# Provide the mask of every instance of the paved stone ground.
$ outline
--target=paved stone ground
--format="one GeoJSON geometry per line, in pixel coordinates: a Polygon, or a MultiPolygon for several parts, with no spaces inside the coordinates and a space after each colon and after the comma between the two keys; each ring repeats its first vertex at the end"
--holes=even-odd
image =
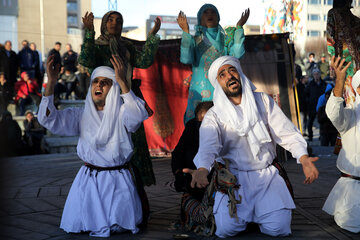
{"type": "MultiPolygon", "coordinates": [[[[0,182],[3,187],[0,198],[2,202],[0,209],[0,239],[93,239],[86,234],[67,234],[59,228],[60,219],[65,200],[74,177],[82,163],[75,154],[50,154],[44,155],[26,156],[6,159],[2,160],[2,173],[0,177],[0,182]]],[[[293,213],[292,228],[293,234],[285,239],[360,239],[360,234],[353,234],[337,227],[332,218],[320,209],[338,176],[335,166],[336,157],[331,154],[333,147],[314,147],[314,153],[321,157],[317,164],[321,175],[313,185],[302,185],[303,178],[301,167],[292,160],[284,164],[287,170],[295,191],[295,200],[297,208],[293,213]]],[[[147,227],[138,234],[125,233],[112,235],[109,239],[174,239],[174,235],[182,232],[169,229],[170,223],[179,219],[179,208],[180,194],[174,191],[172,187],[173,178],[170,169],[170,158],[153,159],[154,168],[157,180],[157,185],[146,188],[150,203],[151,211],[151,218],[147,227]]],[[[230,239],[277,239],[262,234],[257,231],[248,231],[230,239]]],[[[208,239],[189,232],[189,239],[208,239]]],[[[215,236],[209,239],[217,239],[215,236]]]]}

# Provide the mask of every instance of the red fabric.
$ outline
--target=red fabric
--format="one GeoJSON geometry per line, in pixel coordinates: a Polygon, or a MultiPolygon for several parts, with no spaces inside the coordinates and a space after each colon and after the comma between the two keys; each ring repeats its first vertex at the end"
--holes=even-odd
{"type": "MultiPolygon", "coordinates": [[[[180,63],[180,39],[175,40],[164,40],[160,42],[159,48],[153,65],[146,69],[134,69],[134,79],[141,79],[141,84],[140,88],[145,99],[150,108],[154,111],[154,115],[144,122],[147,141],[151,155],[160,155],[166,153],[170,153],[176,146],[184,128],[184,115],[187,104],[188,92],[188,83],[191,76],[191,66],[180,63]]],[[[141,42],[135,42],[135,45],[141,45],[141,42]]]]}
{"type": "Polygon", "coordinates": [[[30,94],[28,93],[33,93],[39,95],[37,96],[41,96],[41,94],[38,90],[39,88],[37,82],[33,80],[30,80],[30,84],[29,82],[28,87],[26,85],[28,84],[23,80],[19,80],[21,81],[16,82],[14,87],[16,94],[15,100],[16,102],[21,98],[27,97],[30,94]]]}

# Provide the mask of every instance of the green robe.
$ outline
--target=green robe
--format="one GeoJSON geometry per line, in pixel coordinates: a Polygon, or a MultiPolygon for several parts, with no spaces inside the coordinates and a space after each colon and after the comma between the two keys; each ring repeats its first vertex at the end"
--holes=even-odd
{"type": "MultiPolygon", "coordinates": [[[[81,48],[81,52],[79,56],[78,63],[88,68],[90,73],[98,66],[106,66],[113,67],[110,61],[112,55],[108,45],[99,45],[95,43],[95,32],[93,31],[85,30],[84,42],[81,48]]],[[[145,134],[144,126],[142,123],[140,127],[136,132],[132,134],[132,140],[134,144],[134,149],[133,156],[130,163],[135,166],[140,172],[142,178],[143,184],[148,186],[156,183],[149,152],[145,134]]],[[[142,51],[138,51],[131,42],[126,42],[126,47],[130,53],[130,63],[132,67],[141,68],[147,68],[152,65],[158,46],[160,40],[159,36],[149,35],[142,51]]],[[[133,89],[133,91],[137,96],[141,98],[141,94],[140,89],[133,89]]],[[[132,84],[134,88],[137,86],[132,84]]]]}

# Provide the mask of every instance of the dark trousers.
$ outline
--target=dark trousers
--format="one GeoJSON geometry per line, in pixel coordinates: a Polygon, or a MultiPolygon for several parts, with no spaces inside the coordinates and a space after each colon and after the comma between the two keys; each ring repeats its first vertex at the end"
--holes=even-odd
{"type": "Polygon", "coordinates": [[[337,137],[337,133],[324,133],[326,134],[321,134],[320,137],[320,142],[321,146],[335,146],[336,139],[337,137]]]}
{"type": "Polygon", "coordinates": [[[316,118],[316,114],[313,115],[313,114],[310,115],[309,113],[308,126],[308,133],[309,141],[312,141],[313,135],[313,129],[312,131],[313,124],[316,118]]]}

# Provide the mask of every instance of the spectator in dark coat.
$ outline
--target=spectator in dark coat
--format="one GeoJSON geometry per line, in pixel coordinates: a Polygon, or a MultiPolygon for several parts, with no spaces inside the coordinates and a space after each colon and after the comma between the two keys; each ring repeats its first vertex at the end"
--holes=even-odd
{"type": "Polygon", "coordinates": [[[11,113],[7,111],[6,111],[2,114],[2,118],[0,122],[0,147],[1,145],[0,152],[0,157],[8,156],[12,156],[23,155],[24,151],[24,144],[22,140],[22,135],[21,130],[18,124],[15,120],[13,120],[11,113]]]}
{"type": "Polygon", "coordinates": [[[7,107],[9,103],[12,98],[12,96],[9,85],[6,80],[3,73],[0,72],[0,115],[5,111],[7,111],[7,107]]]}
{"type": "Polygon", "coordinates": [[[310,78],[308,79],[312,80],[312,71],[317,68],[318,68],[317,64],[315,60],[315,54],[313,53],[309,53],[308,60],[306,64],[305,63],[306,75],[310,78]]]}
{"type": "Polygon", "coordinates": [[[61,57],[60,52],[61,48],[61,44],[60,42],[56,42],[53,49],[50,50],[48,54],[48,57],[52,55],[56,56],[55,57],[54,60],[54,66],[56,66],[58,64],[62,65],[61,64],[61,57]]]}
{"type": "Polygon", "coordinates": [[[42,60],[38,51],[36,48],[36,44],[33,42],[31,43],[30,44],[30,49],[33,51],[38,64],[35,67],[35,79],[37,82],[39,87],[43,86],[42,85],[43,77],[43,73],[42,68],[43,70],[42,64],[42,60]]]}
{"type": "Polygon", "coordinates": [[[14,86],[17,81],[18,67],[19,67],[18,58],[16,54],[12,49],[12,44],[10,40],[6,41],[4,47],[5,47],[5,51],[4,52],[6,56],[6,58],[4,58],[4,62],[0,65],[4,65],[3,71],[7,82],[9,85],[12,98],[13,97],[15,93],[14,92],[14,86]]]}
{"type": "Polygon", "coordinates": [[[331,121],[327,116],[325,111],[326,103],[331,94],[332,88],[330,90],[326,91],[325,96],[326,101],[324,106],[319,107],[317,114],[318,120],[320,127],[320,142],[321,146],[334,146],[337,138],[338,132],[336,128],[334,126],[331,121]]]}
{"type": "Polygon", "coordinates": [[[305,89],[307,85],[308,81],[308,77],[305,75],[303,76],[301,76],[299,81],[298,81],[296,86],[297,88],[298,97],[300,114],[301,116],[301,120],[303,124],[302,128],[304,137],[306,135],[306,129],[308,120],[307,101],[306,95],[305,93],[305,89]]]}
{"type": "Polygon", "coordinates": [[[34,115],[32,111],[29,110],[25,112],[25,116],[26,118],[23,123],[25,131],[24,133],[24,137],[25,143],[26,143],[29,150],[28,154],[37,154],[42,153],[41,146],[41,142],[44,136],[45,131],[43,127],[40,124],[37,119],[34,115]]]}
{"type": "Polygon", "coordinates": [[[31,50],[29,46],[29,42],[26,40],[25,40],[22,42],[23,48],[18,54],[18,61],[20,65],[21,72],[27,71],[26,72],[28,73],[29,77],[33,79],[35,78],[36,68],[39,64],[38,62],[38,58],[36,58],[35,52],[31,50]]]}
{"type": "Polygon", "coordinates": [[[77,62],[78,54],[72,50],[72,46],[69,43],[65,45],[66,51],[63,55],[62,59],[64,68],[66,68],[72,72],[73,73],[77,72],[77,62]]]}
{"type": "Polygon", "coordinates": [[[316,68],[316,69],[313,70],[313,80],[309,82],[308,86],[305,89],[305,93],[307,100],[307,108],[309,116],[308,129],[308,137],[309,141],[312,141],[313,137],[313,129],[312,131],[313,124],[316,118],[316,108],[319,97],[325,92],[326,87],[326,83],[321,79],[320,74],[320,70],[316,68]]]}

